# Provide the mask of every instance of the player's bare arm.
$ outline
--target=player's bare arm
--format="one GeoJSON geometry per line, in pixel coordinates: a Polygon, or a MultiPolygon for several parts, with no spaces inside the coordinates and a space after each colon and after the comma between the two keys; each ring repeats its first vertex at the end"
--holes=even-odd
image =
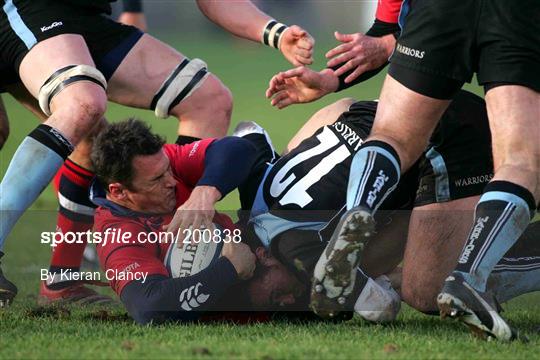
{"type": "Polygon", "coordinates": [[[197,3],[201,11],[212,21],[233,34],[240,37],[265,44],[279,49],[287,60],[295,66],[308,65],[313,62],[313,52],[314,40],[309,33],[300,27],[295,25],[288,27],[274,20],[268,15],[257,8],[252,2],[247,0],[230,2],[224,1],[198,0],[197,3]]]}

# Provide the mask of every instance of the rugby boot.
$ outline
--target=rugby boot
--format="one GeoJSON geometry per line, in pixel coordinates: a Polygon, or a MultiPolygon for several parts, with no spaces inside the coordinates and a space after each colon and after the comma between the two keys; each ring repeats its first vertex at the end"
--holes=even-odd
{"type": "Polygon", "coordinates": [[[38,305],[47,306],[58,304],[75,303],[82,305],[95,305],[93,304],[104,305],[114,303],[114,300],[108,296],[100,294],[84,285],[91,284],[101,286],[105,286],[100,283],[98,284],[94,282],[78,281],[66,287],[56,290],[51,289],[47,287],[45,281],[41,282],[39,297],[38,295],[38,305]]]}
{"type": "MultiPolygon", "coordinates": [[[[0,265],[0,308],[8,307],[12,303],[14,299],[17,294],[18,290],[16,286],[4,276],[1,267],[1,262],[0,265]]],[[[0,260],[3,255],[0,251],[0,260]]]]}
{"type": "MultiPolygon", "coordinates": [[[[356,300],[354,288],[357,277],[357,268],[360,262],[363,250],[369,239],[375,235],[375,222],[371,214],[362,208],[355,207],[345,213],[342,217],[315,267],[311,293],[311,308],[315,313],[324,318],[332,318],[342,311],[350,310],[350,304],[356,300]]],[[[364,274],[364,283],[368,280],[364,274]]]]}
{"type": "Polygon", "coordinates": [[[480,292],[476,290],[466,282],[461,274],[457,272],[454,272],[446,278],[442,291],[437,297],[437,301],[441,316],[441,318],[450,318],[455,319],[463,323],[469,327],[473,334],[483,339],[494,338],[503,341],[511,341],[517,339],[518,333],[499,315],[500,307],[494,297],[487,293],[480,292]]]}

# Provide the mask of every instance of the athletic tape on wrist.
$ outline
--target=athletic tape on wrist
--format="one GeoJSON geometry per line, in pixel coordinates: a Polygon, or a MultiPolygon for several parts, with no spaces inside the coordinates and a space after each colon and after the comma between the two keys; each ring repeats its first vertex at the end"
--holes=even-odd
{"type": "Polygon", "coordinates": [[[281,36],[288,27],[284,24],[280,23],[275,20],[271,20],[265,25],[262,38],[262,43],[266,45],[274,48],[279,49],[280,45],[281,36]]]}

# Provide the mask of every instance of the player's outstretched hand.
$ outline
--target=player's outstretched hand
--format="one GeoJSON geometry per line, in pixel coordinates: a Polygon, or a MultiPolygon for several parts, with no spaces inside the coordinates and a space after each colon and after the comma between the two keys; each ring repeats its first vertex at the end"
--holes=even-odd
{"type": "MultiPolygon", "coordinates": [[[[163,227],[164,230],[173,234],[178,241],[177,246],[181,248],[183,246],[185,236],[191,233],[188,229],[194,230],[197,229],[208,229],[213,231],[213,220],[215,212],[215,203],[221,198],[221,194],[215,187],[209,186],[196,186],[187,201],[181,206],[177,210],[170,223],[163,227]]],[[[199,241],[200,239],[192,237],[191,242],[199,241]]],[[[194,236],[202,233],[200,232],[191,232],[194,236]]]]}
{"type": "Polygon", "coordinates": [[[326,58],[330,59],[327,63],[328,67],[340,66],[335,71],[335,75],[340,76],[348,71],[355,70],[345,78],[345,83],[350,83],[363,73],[370,70],[376,69],[383,65],[388,59],[395,45],[395,39],[393,35],[389,35],[381,37],[372,37],[360,33],[350,34],[342,34],[336,31],[334,35],[342,44],[332,49],[326,53],[326,58]]]}
{"type": "Polygon", "coordinates": [[[224,243],[222,251],[222,256],[227,257],[234,267],[238,275],[241,280],[245,280],[250,279],[253,275],[255,269],[256,263],[256,257],[250,249],[248,245],[242,243],[238,243],[228,242],[229,243],[224,243]]]}
{"type": "Polygon", "coordinates": [[[313,50],[315,42],[312,36],[308,32],[296,25],[292,25],[285,30],[280,40],[280,50],[288,61],[295,66],[308,65],[313,64],[313,50]]]}
{"type": "Polygon", "coordinates": [[[306,67],[302,66],[284,72],[280,72],[271,79],[269,83],[269,87],[266,91],[266,97],[271,99],[271,105],[281,109],[293,104],[312,102],[327,94],[335,91],[339,84],[338,79],[331,69],[325,69],[320,72],[314,71],[306,67]]]}

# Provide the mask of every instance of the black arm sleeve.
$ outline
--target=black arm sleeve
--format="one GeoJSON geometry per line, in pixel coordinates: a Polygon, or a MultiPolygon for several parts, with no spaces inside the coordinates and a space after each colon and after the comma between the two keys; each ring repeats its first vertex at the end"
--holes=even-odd
{"type": "MultiPolygon", "coordinates": [[[[396,23],[389,23],[376,19],[373,24],[371,28],[367,31],[365,35],[373,37],[380,37],[388,35],[393,34],[396,39],[399,37],[400,31],[399,25],[396,23]]],[[[339,84],[338,88],[336,92],[343,90],[374,77],[376,75],[386,67],[388,63],[388,61],[378,68],[365,72],[358,77],[353,81],[349,83],[345,83],[345,79],[355,70],[353,69],[339,76],[339,84]]],[[[330,68],[334,71],[338,69],[341,65],[330,68]]]]}
{"type": "Polygon", "coordinates": [[[256,157],[256,150],[250,141],[239,137],[231,136],[214,141],[207,149],[205,156],[205,167],[203,175],[197,184],[199,186],[203,185],[216,187],[219,190],[223,197],[240,185],[246,180],[255,161],[256,157]]]}
{"type": "Polygon", "coordinates": [[[143,12],[143,9],[142,0],[123,0],[123,11],[126,12],[133,12],[138,13],[143,12]]]}
{"type": "Polygon", "coordinates": [[[137,323],[144,325],[149,323],[158,324],[167,321],[192,321],[197,319],[203,312],[208,310],[216,304],[229,287],[236,283],[238,279],[235,268],[227,258],[221,257],[207,268],[192,276],[177,278],[171,278],[161,275],[151,275],[144,281],[133,281],[126,285],[122,291],[120,298],[129,313],[137,323]]]}

